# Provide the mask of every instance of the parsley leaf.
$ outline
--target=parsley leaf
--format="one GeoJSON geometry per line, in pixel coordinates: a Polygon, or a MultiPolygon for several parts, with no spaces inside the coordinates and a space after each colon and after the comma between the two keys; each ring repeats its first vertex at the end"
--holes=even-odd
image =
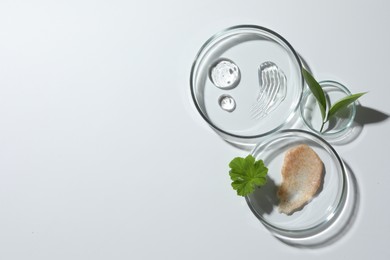
{"type": "Polygon", "coordinates": [[[267,181],[266,177],[268,170],[265,166],[263,160],[256,160],[252,155],[248,155],[246,158],[238,157],[234,158],[229,164],[230,169],[229,174],[232,181],[232,185],[233,189],[237,191],[237,195],[242,196],[246,196],[253,192],[256,186],[260,186],[264,185],[267,181]]]}

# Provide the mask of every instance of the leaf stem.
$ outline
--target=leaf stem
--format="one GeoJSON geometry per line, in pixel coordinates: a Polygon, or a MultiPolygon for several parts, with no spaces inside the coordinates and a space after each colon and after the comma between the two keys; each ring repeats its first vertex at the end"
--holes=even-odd
{"type": "Polygon", "coordinates": [[[327,121],[323,121],[320,129],[320,133],[324,132],[323,131],[323,128],[326,122],[327,121]]]}

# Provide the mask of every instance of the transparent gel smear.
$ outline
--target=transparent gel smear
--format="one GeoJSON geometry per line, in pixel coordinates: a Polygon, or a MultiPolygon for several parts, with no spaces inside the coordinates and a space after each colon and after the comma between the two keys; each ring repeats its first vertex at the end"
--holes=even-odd
{"type": "Polygon", "coordinates": [[[258,69],[258,73],[260,89],[258,96],[255,103],[251,109],[251,119],[259,119],[264,117],[277,108],[280,104],[286,97],[287,90],[286,88],[287,84],[287,80],[285,75],[283,71],[273,62],[268,61],[261,64],[258,69]]]}

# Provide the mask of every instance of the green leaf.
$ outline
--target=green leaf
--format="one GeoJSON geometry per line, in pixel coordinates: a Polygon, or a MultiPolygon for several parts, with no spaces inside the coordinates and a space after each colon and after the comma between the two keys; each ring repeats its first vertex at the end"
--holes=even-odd
{"type": "Polygon", "coordinates": [[[322,120],[325,121],[326,117],[326,109],[327,107],[325,95],[323,90],[321,86],[320,85],[308,71],[303,68],[302,70],[302,74],[305,80],[311,91],[316,99],[320,109],[322,117],[322,120]]]}
{"type": "Polygon", "coordinates": [[[328,113],[328,119],[333,116],[338,112],[345,108],[349,105],[354,102],[363,95],[367,93],[368,92],[363,92],[365,93],[359,93],[348,96],[343,98],[331,106],[331,107],[328,113]]]}
{"type": "Polygon", "coordinates": [[[231,186],[232,184],[233,189],[237,191],[237,195],[242,196],[246,196],[253,192],[256,186],[261,186],[265,184],[267,180],[266,176],[268,171],[268,169],[264,166],[264,162],[261,160],[256,160],[252,155],[248,155],[248,156],[244,158],[238,157],[234,158],[229,164],[230,169],[229,174],[232,181],[231,186]]]}

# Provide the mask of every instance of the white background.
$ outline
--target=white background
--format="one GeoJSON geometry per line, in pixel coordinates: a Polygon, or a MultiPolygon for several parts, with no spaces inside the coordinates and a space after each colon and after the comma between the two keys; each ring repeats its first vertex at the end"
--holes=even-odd
{"type": "Polygon", "coordinates": [[[389,115],[390,5],[388,1],[288,1],[228,1],[182,1],[176,0],[156,1],[0,1],[0,259],[288,259],[368,259],[374,255],[376,259],[390,259],[389,235],[390,227],[388,203],[390,178],[389,155],[389,120],[380,120],[378,114],[389,115]],[[236,196],[230,185],[227,165],[232,158],[247,154],[229,145],[210,129],[197,112],[190,97],[189,86],[190,67],[201,45],[216,32],[237,24],[255,24],[270,28],[284,36],[308,63],[317,79],[332,79],[340,81],[353,92],[370,91],[360,102],[371,111],[359,116],[365,123],[360,133],[353,142],[335,147],[356,177],[359,198],[355,217],[347,232],[332,244],[317,248],[297,248],[278,241],[252,214],[243,198],[236,196]]]}

